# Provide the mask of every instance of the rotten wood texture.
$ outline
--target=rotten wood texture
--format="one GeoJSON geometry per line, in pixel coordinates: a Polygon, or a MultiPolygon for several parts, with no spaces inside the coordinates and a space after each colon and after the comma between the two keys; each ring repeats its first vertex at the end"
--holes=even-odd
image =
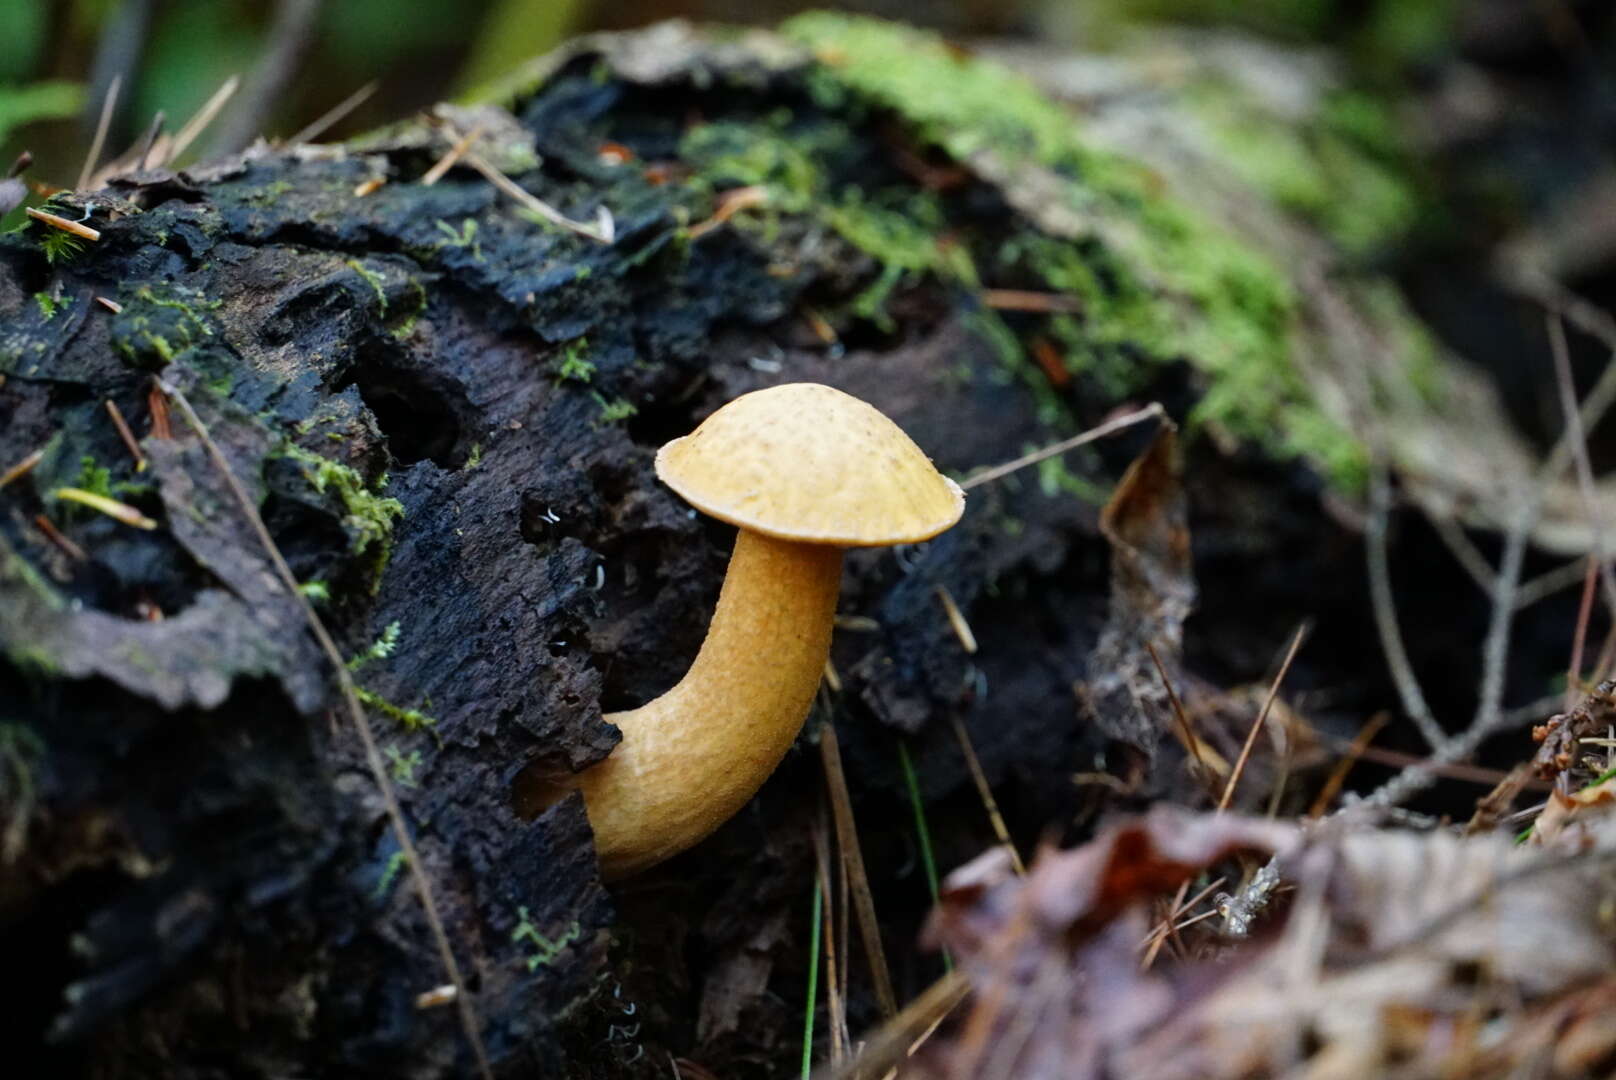
{"type": "MultiPolygon", "coordinates": [[[[500,1076],[665,1076],[669,1055],[724,1075],[764,1075],[796,1053],[811,871],[808,816],[822,782],[813,754],[794,753],[748,809],[694,851],[608,895],[599,883],[582,806],[572,798],[525,822],[511,808],[510,780],[529,763],[578,770],[606,756],[618,735],[601,717],[662,693],[697,652],[732,538],[653,480],[653,450],[737,394],[782,381],[820,380],[873,402],[956,476],[1100,423],[1120,402],[1099,380],[1007,362],[974,289],[877,259],[804,209],[726,204],[722,185],[684,159],[691,127],[736,120],[750,149],[785,116],[840,206],[925,194],[927,233],[995,268],[1006,237],[1038,229],[998,182],[944,156],[879,107],[821,92],[806,54],[772,39],[716,40],[664,28],[565,49],[512,109],[444,110],[455,131],[484,130],[477,155],[572,221],[615,223],[611,245],[533,222],[477,172],[456,167],[431,187],[418,181],[450,146],[441,124],[413,121],[341,147],[268,147],[193,170],[147,169],[53,204],[100,233],[96,244],[46,255],[39,226],[0,238],[0,469],[42,455],[0,494],[0,948],[27,991],[4,1016],[8,1060],[64,1075],[197,1078],[228,1075],[457,1076],[471,1068],[452,1008],[416,1008],[444,980],[355,734],[332,719],[333,680],[195,434],[154,389],[154,378],[186,391],[355,669],[500,1076]],[[148,533],[52,497],[63,486],[101,492],[160,522],[148,533]],[[114,402],[150,464],[140,473],[104,407],[114,402]],[[72,559],[34,525],[46,513],[87,559],[72,559]]],[[[910,947],[929,902],[895,749],[909,737],[940,865],[957,866],[996,841],[947,718],[961,719],[1011,832],[1025,843],[1052,823],[1079,829],[1106,801],[1072,777],[1105,773],[1107,734],[1150,738],[1131,713],[1088,723],[1071,690],[1093,679],[1113,581],[1098,505],[1150,436],[1142,430],[974,490],[961,525],[924,547],[850,554],[832,660],[845,685],[830,700],[900,1002],[940,974],[910,947]],[[969,621],[980,648],[969,656],[937,596],[941,587],[969,621]]],[[[1301,613],[1320,618],[1321,639],[1286,685],[1353,687],[1335,699],[1348,720],[1391,699],[1365,659],[1358,541],[1322,510],[1316,475],[1205,441],[1162,493],[1173,506],[1120,538],[1149,554],[1167,526],[1173,579],[1157,631],[1226,684],[1257,679],[1301,613]],[[1187,511],[1210,612],[1200,629],[1183,615],[1197,588],[1178,528],[1187,511]]],[[[1205,385],[1192,368],[1169,356],[1132,393],[1184,419],[1205,385]]],[[[997,327],[1029,343],[1047,335],[1056,311],[1006,311],[997,327]]],[[[847,1008],[855,1032],[876,1018],[868,987],[854,986],[847,1008]]],[[[1453,587],[1435,578],[1408,610],[1447,603],[1453,587]]]]}

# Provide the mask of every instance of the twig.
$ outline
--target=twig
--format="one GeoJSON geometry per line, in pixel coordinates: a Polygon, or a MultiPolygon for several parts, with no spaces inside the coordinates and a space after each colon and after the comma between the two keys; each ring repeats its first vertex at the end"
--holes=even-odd
{"type": "Polygon", "coordinates": [[[148,531],[156,529],[158,523],[132,506],[99,494],[75,487],[57,487],[50,494],[52,498],[73,502],[95,510],[122,523],[148,531]]]}
{"type": "Polygon", "coordinates": [[[1558,314],[1547,316],[1546,322],[1562,409],[1579,487],[1588,515],[1593,544],[1593,555],[1598,567],[1609,609],[1616,614],[1616,579],[1606,559],[1603,516],[1600,510],[1572,375],[1563,323],[1558,314]]]}
{"type": "MultiPolygon", "coordinates": [[[[1175,927],[1171,924],[1180,914],[1193,908],[1227,881],[1226,876],[1220,876],[1202,890],[1193,898],[1176,903],[1170,907],[1168,917],[1158,924],[1147,937],[1140,942],[1139,948],[1145,948],[1160,938],[1168,936],[1175,927]]],[[[1187,893],[1188,881],[1181,887],[1180,898],[1187,893]]]]}
{"type": "Polygon", "coordinates": [[[764,205],[768,203],[768,188],[761,185],[752,185],[726,191],[719,195],[714,213],[707,219],[689,227],[687,234],[690,241],[695,242],[721,226],[736,214],[744,210],[764,205]]]}
{"type": "Polygon", "coordinates": [[[43,459],[45,452],[43,447],[30,453],[14,465],[0,472],[0,488],[3,488],[31,472],[43,459]]]}
{"type": "Polygon", "coordinates": [[[1431,513],[1426,515],[1439,536],[1459,564],[1483,591],[1490,591],[1495,572],[1493,568],[1460,526],[1450,517],[1437,513],[1431,513]]]}
{"type": "Polygon", "coordinates": [[[946,586],[939,583],[934,589],[953,631],[967,655],[974,655],[978,650],[978,643],[970,626],[946,586]]]}
{"type": "Polygon", "coordinates": [[[238,75],[231,75],[196,113],[191,116],[181,128],[159,164],[167,164],[177,160],[213,121],[239,88],[241,81],[238,75]]]}
{"type": "Polygon", "coordinates": [[[1001,844],[1009,853],[1014,870],[1018,876],[1024,876],[1026,872],[1024,863],[1010,835],[963,721],[957,712],[950,712],[950,718],[956,737],[995,834],[1001,844]]]}
{"type": "Polygon", "coordinates": [[[358,89],[291,137],[286,143],[286,147],[293,147],[313,141],[343,119],[366,101],[375,93],[379,86],[379,82],[373,81],[358,89]]]}
{"type": "Polygon", "coordinates": [[[75,186],[78,191],[87,187],[103,149],[121,87],[122,74],[113,77],[105,96],[95,132],[75,186]]]}
{"type": "Polygon", "coordinates": [[[301,590],[247,492],[181,389],[164,383],[162,388],[196,433],[226,483],[263,548],[287,594],[296,602],[336,677],[349,717],[360,739],[369,769],[378,787],[389,824],[412,879],[449,982],[454,985],[459,1016],[481,1077],[492,1080],[492,1073],[482,1041],[475,1009],[437,907],[427,873],[416,851],[383,758],[359,699],[348,666],[310,601],[301,590]]]}
{"type": "Polygon", "coordinates": [[[820,727],[820,748],[840,856],[850,873],[854,906],[871,974],[876,998],[884,1016],[890,1018],[899,1012],[880,936],[879,925],[858,838],[834,726],[826,720],[820,727]]]}
{"type": "Polygon", "coordinates": [[[1032,313],[1080,313],[1085,307],[1078,297],[1069,294],[1013,289],[991,289],[983,289],[979,296],[983,304],[990,309],[1032,313]]]}
{"type": "Polygon", "coordinates": [[[44,211],[36,207],[27,207],[26,214],[31,218],[44,224],[92,242],[98,242],[102,235],[98,230],[71,219],[64,218],[58,215],[44,211]]]}
{"type": "Polygon", "coordinates": [[[1380,643],[1404,711],[1430,747],[1434,748],[1446,740],[1446,735],[1436,721],[1426,700],[1406,650],[1397,617],[1396,603],[1391,584],[1387,546],[1387,533],[1391,501],[1389,480],[1384,465],[1378,465],[1372,469],[1369,512],[1366,522],[1366,553],[1371,602],[1380,643]]]}
{"type": "Polygon", "coordinates": [[[1571,656],[1567,670],[1567,684],[1564,710],[1570,712],[1576,705],[1588,625],[1591,615],[1596,583],[1596,566],[1590,558],[1587,562],[1584,587],[1575,628],[1571,656]]]}
{"type": "Polygon", "coordinates": [[[1172,712],[1181,732],[1181,736],[1189,752],[1199,768],[1203,778],[1209,778],[1214,775],[1202,753],[1201,741],[1194,733],[1189,723],[1187,714],[1153,644],[1146,641],[1145,647],[1152,660],[1168,696],[1172,712]]]}
{"type": "Polygon", "coordinates": [[[434,186],[471,148],[484,132],[486,126],[479,122],[466,134],[457,140],[450,148],[423,176],[420,182],[423,186],[434,186]]]}
{"type": "Polygon", "coordinates": [[[1321,817],[1332,803],[1342,787],[1346,777],[1356,762],[1364,755],[1375,735],[1385,726],[1389,719],[1388,713],[1379,712],[1364,724],[1323,785],[1306,815],[1311,818],[1321,817]]]}
{"type": "MultiPolygon", "coordinates": [[[[822,920],[823,960],[826,973],[825,984],[832,1067],[839,1067],[850,1042],[845,1038],[846,1028],[845,1006],[838,980],[838,937],[834,923],[836,908],[831,890],[832,874],[825,803],[822,799],[811,830],[816,866],[816,887],[821,891],[823,916],[822,920]]],[[[811,1047],[811,1025],[804,1041],[811,1047]]],[[[810,1056],[805,1052],[804,1060],[805,1070],[810,1056]]]]}
{"type": "Polygon", "coordinates": [[[1586,573],[1587,559],[1580,557],[1563,565],[1547,571],[1521,584],[1517,591],[1517,610],[1523,610],[1582,580],[1586,573]]]}
{"type": "Polygon", "coordinates": [[[158,379],[154,376],[147,397],[150,419],[150,435],[155,439],[167,440],[172,438],[172,434],[166,396],[158,379]]]}
{"type": "Polygon", "coordinates": [[[137,151],[134,157],[134,171],[144,171],[148,166],[148,160],[156,143],[166,123],[166,113],[162,110],[158,110],[146,130],[139,143],[137,151]]]}
{"type": "Polygon", "coordinates": [[[110,398],[105,401],[105,407],[119,435],[135,462],[137,472],[144,471],[147,466],[146,461],[132,432],[115,402],[110,398]]]}
{"type": "Polygon", "coordinates": [[[912,1001],[897,1015],[884,1024],[870,1036],[862,1052],[839,1071],[822,1070],[815,1080],[863,1080],[882,1076],[902,1062],[914,1048],[917,1038],[936,1025],[968,995],[971,985],[961,970],[955,970],[946,974],[912,1001]]]}
{"type": "Polygon", "coordinates": [[[59,530],[47,516],[42,513],[35,515],[34,522],[46,539],[76,561],[86,561],[88,557],[86,552],[59,530]]]}
{"type": "Polygon", "coordinates": [[[985,469],[960,482],[960,487],[967,490],[998,479],[1024,468],[1152,418],[1166,420],[1166,409],[1160,403],[1154,402],[1144,408],[1116,417],[1082,433],[1011,461],[985,469]]]}
{"type": "Polygon", "coordinates": [[[305,56],[314,43],[322,0],[278,0],[262,56],[234,107],[223,119],[211,144],[212,156],[236,153],[260,136],[271,115],[296,77],[305,56]]]}
{"type": "Polygon", "coordinates": [[[1493,593],[1492,618],[1484,645],[1480,700],[1471,727],[1491,731],[1501,715],[1509,644],[1516,608],[1515,590],[1518,586],[1532,524],[1537,517],[1537,502],[1528,500],[1507,536],[1493,593]]]}
{"type": "Polygon", "coordinates": [[[1301,645],[1310,629],[1310,624],[1304,621],[1296,630],[1283,661],[1270,687],[1262,708],[1252,724],[1227,781],[1217,807],[1218,812],[1224,812],[1228,807],[1256,740],[1277,697],[1278,692],[1301,645]]]}
{"type": "Polygon", "coordinates": [[[596,225],[588,225],[569,218],[513,181],[476,153],[468,151],[464,156],[465,162],[481,174],[500,191],[516,201],[526,209],[558,227],[604,245],[610,245],[615,237],[615,226],[609,211],[603,205],[599,211],[596,225]]]}
{"type": "Polygon", "coordinates": [[[1533,300],[1548,310],[1560,315],[1579,329],[1616,352],[1616,318],[1607,311],[1575,294],[1547,275],[1531,267],[1516,267],[1504,283],[1506,287],[1533,300]]]}

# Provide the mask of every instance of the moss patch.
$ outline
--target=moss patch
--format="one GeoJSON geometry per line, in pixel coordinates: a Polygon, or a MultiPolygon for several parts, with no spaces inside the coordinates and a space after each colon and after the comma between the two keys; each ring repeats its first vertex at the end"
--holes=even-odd
{"type": "MultiPolygon", "coordinates": [[[[1159,178],[1139,164],[1085,143],[1079,121],[1007,68],[962,56],[933,36],[877,20],[816,13],[790,20],[782,32],[812,49],[820,64],[809,77],[815,101],[829,111],[879,110],[897,115],[922,145],[999,179],[1006,190],[1022,182],[1038,184],[1020,204],[1045,201],[1068,221],[1089,223],[1060,235],[1027,224],[998,239],[987,281],[1010,280],[1079,297],[1081,312],[1054,320],[1050,328],[1075,370],[1096,377],[1108,394],[1146,383],[1154,366],[1184,358],[1208,374],[1207,392],[1193,420],[1214,423],[1283,457],[1306,455],[1339,483],[1354,484],[1362,475],[1364,448],[1320,409],[1289,359],[1297,305],[1286,276],[1270,260],[1165,191],[1159,178]]],[[[935,194],[915,194],[898,213],[882,216],[880,202],[840,191],[822,212],[839,234],[902,272],[927,272],[971,286],[987,258],[949,254],[935,194]]],[[[746,160],[780,163],[751,175],[789,191],[799,186],[788,155],[753,151],[746,160]]]]}
{"type": "MultiPolygon", "coordinates": [[[[151,287],[143,285],[123,300],[123,310],[114,316],[111,331],[113,345],[131,363],[152,368],[165,366],[187,351],[213,341],[215,334],[206,312],[218,308],[218,302],[208,300],[197,291],[180,286],[151,287]]],[[[217,371],[207,370],[209,376],[218,375],[217,371]]]]}
{"type": "Polygon", "coordinates": [[[1348,255],[1365,256],[1390,243],[1415,223],[1419,201],[1407,177],[1408,170],[1384,107],[1376,99],[1357,93],[1336,93],[1324,101],[1312,123],[1261,120],[1259,108],[1235,87],[1218,80],[1204,80],[1181,96],[1186,105],[1197,111],[1225,166],[1283,207],[1329,235],[1348,255]]]}
{"type": "Polygon", "coordinates": [[[356,555],[372,552],[373,580],[378,583],[389,553],[394,524],[403,513],[403,505],[396,499],[383,496],[373,490],[356,470],[287,441],[276,455],[296,462],[317,493],[335,495],[343,507],[342,521],[349,537],[351,552],[356,555]]]}

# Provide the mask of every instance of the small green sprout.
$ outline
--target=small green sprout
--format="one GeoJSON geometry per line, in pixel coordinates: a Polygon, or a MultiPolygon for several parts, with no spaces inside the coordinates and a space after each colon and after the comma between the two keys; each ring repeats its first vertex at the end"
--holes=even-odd
{"type": "Polygon", "coordinates": [[[530,918],[528,909],[524,906],[518,908],[520,922],[511,935],[512,942],[530,941],[536,950],[527,958],[527,968],[530,973],[541,967],[549,966],[564,949],[581,936],[581,927],[578,921],[572,921],[563,935],[552,941],[540,934],[530,918]]]}

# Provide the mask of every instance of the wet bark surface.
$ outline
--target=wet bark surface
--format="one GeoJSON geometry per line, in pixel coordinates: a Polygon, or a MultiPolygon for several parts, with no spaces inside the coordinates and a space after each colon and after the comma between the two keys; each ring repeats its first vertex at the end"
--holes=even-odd
{"type": "MultiPolygon", "coordinates": [[[[978,331],[976,298],[919,275],[904,280],[874,320],[852,309],[882,268],[833,234],[782,217],[772,229],[691,231],[714,198],[678,161],[679,133],[692,119],[815,108],[795,68],[699,56],[652,74],[626,75],[585,51],[518,106],[502,146],[544,160],[510,172],[578,221],[607,205],[617,224],[610,246],[523,219],[477,174],[459,169],[431,188],[417,182],[448,142],[419,123],[347,149],[265,149],[188,173],[141,173],[68,203],[91,214],[102,240],[71,258],[47,260],[38,226],[0,241],[0,468],[45,450],[33,472],[0,492],[0,765],[7,773],[0,950],[31,987],[6,1020],[16,1053],[68,1076],[464,1075],[470,1060],[453,1008],[417,1009],[415,997],[445,981],[356,737],[342,718],[329,670],[217,467],[183,418],[154,416],[159,381],[191,399],[354,668],[500,1075],[666,1075],[668,1054],[689,1055],[729,1076],[766,1071],[793,1051],[821,776],[810,733],[755,802],[701,847],[609,894],[599,883],[581,804],[573,798],[526,822],[511,808],[511,779],[531,763],[574,772],[606,756],[617,738],[600,714],[638,705],[674,683],[698,648],[732,535],[654,482],[652,452],[734,395],[783,381],[823,381],[874,403],[952,474],[1002,461],[1103,418],[1118,402],[1078,379],[1036,392],[978,331]],[[62,487],[99,489],[159,522],[146,532],[53,496],[62,487]],[[109,399],[131,420],[148,464],[139,470],[105,412],[109,399]],[[46,537],[44,514],[80,553],[46,537]]],[[[901,998],[940,970],[910,945],[928,899],[898,748],[906,742],[945,869],[994,842],[947,719],[962,718],[1015,835],[1084,828],[1111,795],[1072,777],[1107,769],[1108,725],[1088,723],[1078,693],[1107,620],[1113,575],[1098,508],[1035,470],[973,491],[961,525],[923,548],[851,553],[832,658],[843,684],[815,716],[837,724],[901,998]],[[944,588],[988,647],[968,656],[938,599],[944,588]]],[[[1320,483],[1307,469],[1190,441],[1186,489],[1202,606],[1184,627],[1184,655],[1222,684],[1261,677],[1303,614],[1325,627],[1291,685],[1333,688],[1325,719],[1391,699],[1373,664],[1357,536],[1322,509],[1320,483]]],[[[847,184],[913,183],[910,148],[885,117],[825,115],[846,134],[832,167],[847,184]]],[[[985,238],[1018,217],[991,186],[975,180],[947,194],[948,229],[985,238]]],[[[1076,471],[1111,484],[1149,439],[1144,431],[1086,450],[1076,471]]],[[[1187,367],[1166,367],[1147,391],[1182,419],[1198,393],[1187,367]]],[[[877,1018],[862,996],[850,1004],[855,1025],[877,1018]]],[[[1410,588],[1412,610],[1444,591],[1410,588]]]]}

